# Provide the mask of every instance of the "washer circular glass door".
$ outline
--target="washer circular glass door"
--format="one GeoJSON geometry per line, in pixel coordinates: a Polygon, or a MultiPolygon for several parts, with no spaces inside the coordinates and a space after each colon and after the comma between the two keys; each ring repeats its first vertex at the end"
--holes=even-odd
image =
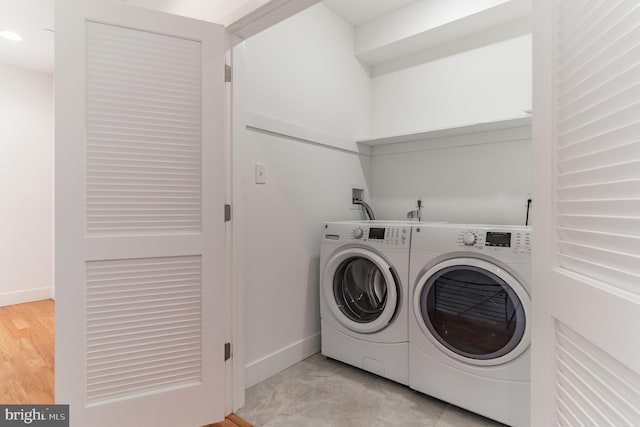
{"type": "Polygon", "coordinates": [[[465,362],[480,365],[498,365],[512,360],[521,354],[529,345],[529,327],[527,323],[530,303],[529,295],[521,284],[510,274],[503,269],[489,262],[473,258],[458,258],[439,263],[423,274],[418,282],[414,295],[414,311],[419,325],[427,337],[439,348],[447,354],[465,362]]]}
{"type": "Polygon", "coordinates": [[[393,318],[396,310],[398,298],[398,285],[391,266],[385,259],[373,252],[360,248],[350,248],[333,255],[327,263],[324,270],[322,287],[326,303],[336,319],[344,326],[356,332],[367,333],[377,332],[385,328],[393,318]]]}

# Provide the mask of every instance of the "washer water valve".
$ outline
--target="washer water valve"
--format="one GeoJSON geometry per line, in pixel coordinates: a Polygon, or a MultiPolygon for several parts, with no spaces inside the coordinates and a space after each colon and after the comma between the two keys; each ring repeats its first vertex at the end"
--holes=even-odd
{"type": "Polygon", "coordinates": [[[417,203],[417,209],[415,210],[409,211],[407,214],[407,219],[421,221],[422,200],[418,198],[417,203]]]}

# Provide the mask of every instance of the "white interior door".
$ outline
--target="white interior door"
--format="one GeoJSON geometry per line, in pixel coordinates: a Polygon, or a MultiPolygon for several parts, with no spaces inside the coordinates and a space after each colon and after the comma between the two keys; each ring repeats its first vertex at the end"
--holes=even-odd
{"type": "Polygon", "coordinates": [[[55,136],[56,402],[70,404],[72,427],[133,426],[195,427],[224,419],[224,361],[225,305],[224,148],[224,31],[221,26],[164,14],[91,0],[56,0],[55,136]]]}
{"type": "Polygon", "coordinates": [[[640,210],[640,3],[636,0],[607,1],[537,0],[533,2],[534,14],[534,110],[535,181],[533,225],[533,306],[532,426],[640,426],[640,210]]]}

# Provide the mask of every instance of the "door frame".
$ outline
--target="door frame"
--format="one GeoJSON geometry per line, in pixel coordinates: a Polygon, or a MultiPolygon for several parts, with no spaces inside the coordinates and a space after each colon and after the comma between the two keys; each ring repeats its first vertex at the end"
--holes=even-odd
{"type": "Polygon", "coordinates": [[[246,322],[245,297],[246,282],[241,254],[246,252],[247,235],[242,226],[245,218],[245,204],[242,192],[242,166],[241,159],[245,158],[245,144],[240,143],[245,139],[245,101],[243,81],[241,76],[244,68],[244,46],[241,39],[231,33],[227,33],[228,37],[228,65],[231,65],[231,84],[228,92],[230,99],[226,100],[226,105],[228,117],[225,121],[229,127],[228,137],[226,141],[228,156],[228,166],[227,179],[229,183],[229,190],[228,199],[232,207],[231,214],[230,229],[231,237],[228,243],[228,248],[230,252],[230,276],[227,284],[230,310],[230,326],[229,331],[232,341],[231,373],[227,369],[227,378],[230,377],[231,389],[231,406],[227,408],[227,412],[233,412],[245,405],[245,384],[246,380],[245,355],[245,326],[246,322]]]}

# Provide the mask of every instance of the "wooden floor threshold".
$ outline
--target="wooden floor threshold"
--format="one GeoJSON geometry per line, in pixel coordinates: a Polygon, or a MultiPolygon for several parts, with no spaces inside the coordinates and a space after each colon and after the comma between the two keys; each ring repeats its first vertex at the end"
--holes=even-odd
{"type": "Polygon", "coordinates": [[[223,421],[208,425],[202,427],[253,427],[253,425],[236,415],[232,413],[223,421]]]}

